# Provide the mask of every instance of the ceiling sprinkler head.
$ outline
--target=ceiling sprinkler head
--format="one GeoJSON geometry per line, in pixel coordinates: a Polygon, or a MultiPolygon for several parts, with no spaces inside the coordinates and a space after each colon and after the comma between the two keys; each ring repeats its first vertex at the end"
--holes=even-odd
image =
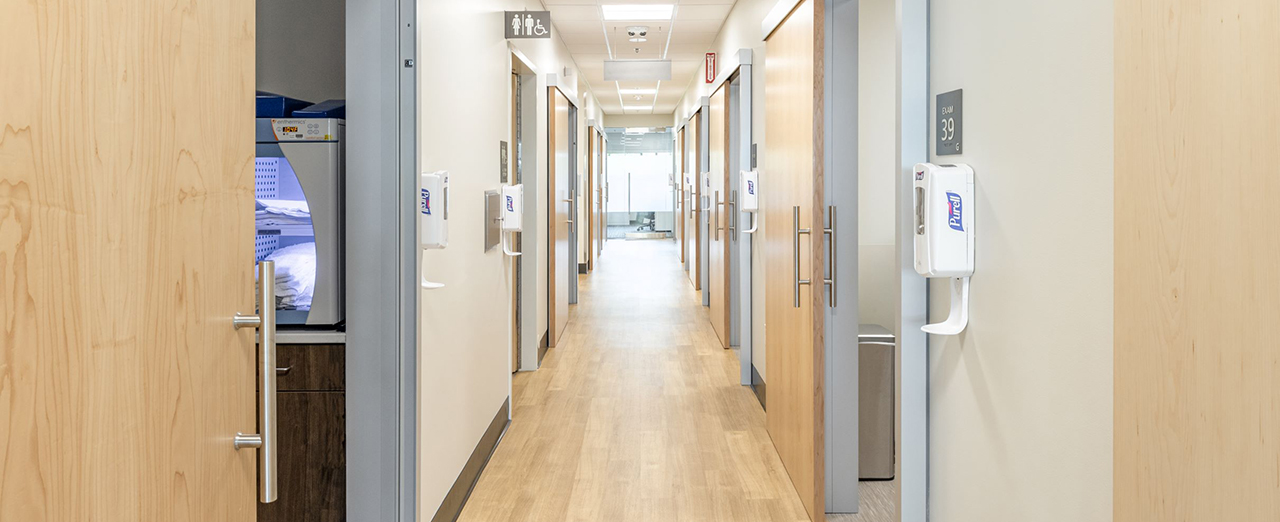
{"type": "Polygon", "coordinates": [[[640,49],[641,48],[638,47],[634,48],[634,52],[638,54],[639,52],[640,54],[640,49]]]}

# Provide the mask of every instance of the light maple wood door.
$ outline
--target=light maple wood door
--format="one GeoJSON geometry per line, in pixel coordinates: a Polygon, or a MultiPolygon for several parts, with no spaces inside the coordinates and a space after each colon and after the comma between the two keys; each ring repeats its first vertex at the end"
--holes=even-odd
{"type": "MultiPolygon", "coordinates": [[[[518,173],[520,162],[520,154],[521,150],[520,141],[521,136],[519,130],[521,109],[520,104],[520,77],[516,71],[512,71],[510,82],[511,94],[510,106],[511,128],[510,144],[507,151],[508,172],[510,184],[521,184],[518,173]]],[[[521,258],[511,258],[510,279],[512,283],[510,313],[511,372],[519,371],[519,347],[521,343],[520,332],[520,302],[519,275],[521,271],[521,258]]]]}
{"type": "Polygon", "coordinates": [[[690,261],[689,275],[696,290],[702,290],[702,257],[701,246],[703,239],[703,226],[704,214],[702,196],[704,196],[700,158],[699,120],[700,116],[700,111],[692,116],[686,125],[686,145],[687,165],[690,170],[692,208],[689,223],[692,232],[685,231],[689,237],[688,246],[690,261]]]}
{"type": "Polygon", "coordinates": [[[569,291],[571,268],[577,264],[570,256],[571,226],[573,226],[570,199],[572,188],[570,181],[570,102],[556,87],[550,87],[548,96],[550,113],[548,117],[549,133],[549,182],[548,193],[550,204],[548,253],[549,252],[549,327],[548,346],[556,346],[568,324],[569,306],[569,291]]]}
{"type": "Polygon", "coordinates": [[[676,194],[677,212],[674,220],[676,241],[679,246],[679,259],[682,264],[686,261],[687,251],[685,237],[685,224],[688,208],[684,179],[685,175],[684,158],[684,128],[677,132],[674,146],[675,150],[675,173],[674,177],[676,194]]]}
{"type": "Polygon", "coordinates": [[[236,312],[254,313],[253,237],[254,91],[255,4],[250,0],[0,2],[0,278],[0,515],[2,521],[158,521],[239,522],[256,520],[256,450],[236,451],[231,443],[237,432],[256,433],[254,332],[231,326],[236,312]]]}
{"type": "Polygon", "coordinates": [[[708,242],[708,270],[709,316],[714,330],[724,348],[729,348],[731,343],[730,318],[729,257],[729,214],[727,210],[728,190],[728,125],[727,88],[721,87],[711,96],[708,122],[709,138],[709,168],[708,173],[711,221],[708,242]]]}
{"type": "Polygon", "coordinates": [[[768,374],[767,427],[778,453],[810,517],[817,522],[824,520],[825,500],[824,463],[824,369],[822,329],[824,299],[821,289],[823,261],[821,201],[823,197],[821,162],[814,159],[823,157],[821,120],[815,121],[815,114],[822,114],[821,84],[815,74],[815,64],[821,64],[821,0],[803,0],[767,39],[765,60],[766,152],[760,177],[764,215],[768,233],[761,238],[765,264],[767,345],[766,352],[768,374]],[[812,229],[818,233],[798,234],[797,229],[812,229]],[[798,279],[818,282],[810,285],[797,284],[798,279]]]}
{"type": "Polygon", "coordinates": [[[1280,315],[1280,230],[1274,226],[1280,181],[1270,169],[1280,151],[1275,135],[1280,110],[1275,88],[1280,75],[1280,13],[1274,0],[1134,0],[1115,3],[1115,144],[1114,521],[1280,521],[1280,344],[1272,327],[1280,315]]]}
{"type": "Polygon", "coordinates": [[[594,270],[594,264],[595,252],[594,243],[596,215],[594,211],[595,207],[595,180],[598,169],[596,158],[598,144],[595,138],[595,129],[589,129],[587,143],[587,163],[586,190],[584,195],[586,199],[585,213],[587,217],[586,229],[588,233],[585,237],[586,242],[587,267],[588,271],[594,270]]]}
{"type": "Polygon", "coordinates": [[[593,211],[595,215],[593,234],[593,247],[596,257],[600,257],[602,253],[606,223],[604,209],[604,177],[606,145],[603,133],[597,131],[595,135],[596,147],[595,161],[597,166],[594,177],[595,181],[594,204],[593,211]]]}

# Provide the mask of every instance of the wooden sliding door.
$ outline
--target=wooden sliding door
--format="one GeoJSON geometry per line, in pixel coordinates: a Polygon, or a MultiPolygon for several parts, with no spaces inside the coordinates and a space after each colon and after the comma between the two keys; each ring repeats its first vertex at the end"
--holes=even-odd
{"type": "Polygon", "coordinates": [[[703,238],[703,228],[704,217],[702,197],[705,195],[702,188],[702,175],[700,161],[700,128],[699,123],[701,115],[700,111],[692,116],[686,125],[686,142],[687,166],[690,170],[692,209],[689,224],[693,230],[691,234],[687,229],[685,234],[689,237],[688,246],[688,254],[691,258],[690,267],[688,273],[696,290],[702,290],[702,267],[703,259],[701,249],[703,238]]]}
{"type": "Polygon", "coordinates": [[[587,221],[585,241],[587,268],[589,272],[594,270],[594,266],[596,250],[594,243],[596,218],[595,207],[596,181],[599,165],[596,160],[599,145],[596,139],[597,131],[593,128],[589,128],[587,132],[587,170],[585,196],[585,213],[587,221]]]}
{"type": "Polygon", "coordinates": [[[232,441],[238,432],[256,433],[254,330],[233,328],[236,313],[254,314],[254,2],[247,0],[192,0],[176,3],[142,0],[0,3],[0,60],[5,78],[0,83],[0,317],[4,318],[0,347],[0,521],[96,521],[101,520],[234,522],[255,521],[258,449],[235,450],[232,441]]]}
{"type": "Polygon", "coordinates": [[[570,102],[556,87],[550,87],[548,95],[549,160],[548,193],[549,204],[548,233],[548,291],[549,295],[548,312],[548,346],[556,346],[568,324],[570,293],[570,275],[576,272],[576,259],[571,258],[571,227],[573,223],[571,199],[572,191],[570,168],[571,145],[570,140],[570,102]]]}
{"type": "Polygon", "coordinates": [[[595,135],[596,147],[595,161],[597,166],[595,176],[595,201],[593,206],[595,215],[595,226],[592,233],[594,245],[593,249],[598,259],[602,254],[607,224],[605,210],[605,190],[606,150],[607,144],[604,133],[598,131],[595,135]]]}
{"type": "Polygon", "coordinates": [[[822,62],[822,0],[802,0],[766,40],[765,71],[766,149],[760,181],[768,196],[761,199],[768,233],[761,238],[765,264],[767,344],[766,353],[768,373],[767,427],[787,471],[812,520],[823,522],[825,508],[823,399],[824,395],[823,300],[822,169],[822,119],[822,86],[819,73],[822,62]],[[799,233],[801,229],[816,230],[810,234],[799,233]],[[804,279],[815,284],[799,284],[804,279]]]}
{"type": "Polygon", "coordinates": [[[730,281],[729,221],[731,217],[726,205],[729,197],[728,146],[729,129],[728,124],[728,85],[727,81],[711,96],[708,122],[709,138],[709,169],[708,174],[711,217],[708,254],[709,315],[714,330],[724,348],[731,346],[730,281]]]}
{"type": "Polygon", "coordinates": [[[685,185],[684,136],[685,131],[682,127],[677,133],[674,145],[675,158],[674,165],[675,172],[674,176],[676,195],[676,214],[674,220],[675,235],[676,241],[679,245],[679,259],[682,264],[686,261],[687,247],[685,240],[685,224],[687,209],[687,194],[685,185]]]}
{"type": "Polygon", "coordinates": [[[1280,73],[1280,13],[1274,0],[1128,0],[1115,3],[1115,117],[1114,520],[1127,522],[1280,520],[1280,343],[1271,327],[1280,315],[1280,230],[1272,225],[1280,195],[1280,181],[1269,169],[1280,152],[1274,133],[1280,110],[1275,90],[1280,73]]]}

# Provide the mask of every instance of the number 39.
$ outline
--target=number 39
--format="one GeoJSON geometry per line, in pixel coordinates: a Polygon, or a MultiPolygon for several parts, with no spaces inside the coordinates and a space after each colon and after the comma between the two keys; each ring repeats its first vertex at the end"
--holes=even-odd
{"type": "Polygon", "coordinates": [[[941,121],[939,130],[941,139],[944,141],[948,141],[955,138],[955,123],[954,118],[946,118],[941,121]]]}

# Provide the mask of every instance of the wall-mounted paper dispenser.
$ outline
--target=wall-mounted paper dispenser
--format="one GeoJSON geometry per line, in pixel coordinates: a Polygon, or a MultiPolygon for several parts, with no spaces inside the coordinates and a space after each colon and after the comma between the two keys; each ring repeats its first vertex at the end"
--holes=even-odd
{"type": "Polygon", "coordinates": [[[974,170],[968,165],[938,165],[924,163],[915,165],[913,190],[914,222],[914,265],[917,272],[923,276],[933,278],[951,278],[950,290],[951,298],[949,316],[944,322],[923,326],[924,332],[941,335],[957,335],[967,327],[970,276],[974,273],[974,170]]]}
{"type": "Polygon", "coordinates": [[[502,199],[501,226],[503,233],[503,250],[506,255],[513,257],[522,256],[522,252],[514,252],[509,245],[509,233],[523,231],[523,184],[504,186],[502,190],[502,199]]]}
{"type": "MultiPolygon", "coordinates": [[[[424,172],[420,176],[420,184],[418,197],[419,205],[419,235],[421,250],[436,249],[447,248],[448,238],[449,190],[449,174],[446,170],[429,173],[424,172]]],[[[425,289],[435,289],[443,287],[443,283],[432,282],[427,279],[424,271],[420,285],[425,289]]]]}
{"type": "Polygon", "coordinates": [[[740,171],[740,188],[739,193],[743,194],[741,205],[741,210],[750,214],[751,224],[750,229],[743,231],[751,235],[757,231],[757,226],[756,215],[759,209],[759,195],[758,172],[754,170],[749,171],[740,171]]]}

